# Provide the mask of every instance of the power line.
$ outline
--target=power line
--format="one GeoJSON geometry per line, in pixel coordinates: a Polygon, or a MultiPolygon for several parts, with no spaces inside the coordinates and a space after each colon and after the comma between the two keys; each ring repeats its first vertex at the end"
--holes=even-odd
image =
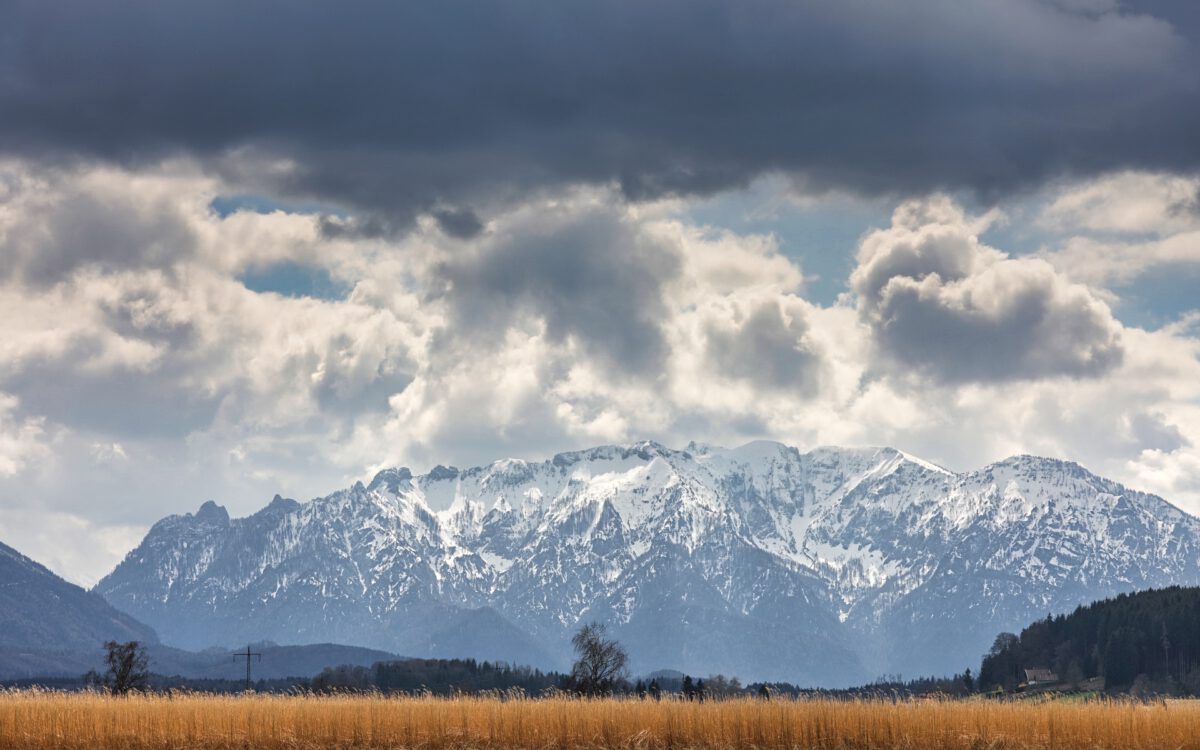
{"type": "Polygon", "coordinates": [[[252,686],[251,664],[254,657],[261,661],[262,654],[258,652],[252,652],[248,644],[244,652],[235,652],[234,656],[234,660],[244,658],[246,662],[245,691],[250,691],[252,686]]]}

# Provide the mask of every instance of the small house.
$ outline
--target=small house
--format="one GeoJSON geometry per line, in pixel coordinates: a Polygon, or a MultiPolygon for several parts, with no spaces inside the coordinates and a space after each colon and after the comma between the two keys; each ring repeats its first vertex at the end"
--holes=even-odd
{"type": "Polygon", "coordinates": [[[1045,668],[1030,668],[1024,670],[1025,676],[1025,682],[1028,686],[1032,686],[1056,683],[1059,681],[1058,676],[1050,670],[1045,668]]]}

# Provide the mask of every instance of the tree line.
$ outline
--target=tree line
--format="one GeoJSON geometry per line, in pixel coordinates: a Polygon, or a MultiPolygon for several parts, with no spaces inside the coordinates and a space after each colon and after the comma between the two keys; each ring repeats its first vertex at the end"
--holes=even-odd
{"type": "Polygon", "coordinates": [[[1062,685],[1068,688],[1102,680],[1105,690],[1200,695],[1200,588],[1176,586],[1121,595],[1082,606],[1068,615],[1050,616],[1029,625],[1018,634],[1000,633],[983,659],[977,680],[980,691],[1014,691],[1025,681],[1024,669],[1050,670],[1062,685]]]}
{"type": "MultiPolygon", "coordinates": [[[[608,637],[603,624],[589,623],[581,626],[571,641],[577,657],[570,672],[563,673],[476,659],[404,659],[376,662],[370,666],[344,665],[327,667],[312,678],[259,679],[248,686],[256,692],[371,692],[443,695],[518,692],[527,695],[571,693],[583,696],[632,695],[645,699],[660,699],[674,695],[687,700],[717,699],[742,695],[769,696],[775,689],[759,684],[743,687],[738,679],[715,675],[705,678],[661,676],[630,681],[627,652],[616,640],[608,637]]],[[[10,681],[0,684],[7,687],[51,686],[61,689],[87,688],[122,695],[133,692],[183,690],[223,693],[243,692],[248,687],[244,680],[168,676],[152,673],[146,647],[137,641],[105,643],[105,672],[90,671],[82,677],[10,681]]]]}
{"type": "MultiPolygon", "coordinates": [[[[647,700],[673,695],[692,701],[750,695],[758,697],[814,695],[839,696],[1010,693],[1027,687],[1027,670],[1038,670],[1056,690],[1101,689],[1111,692],[1200,695],[1200,588],[1179,586],[1121,595],[1085,605],[1066,615],[1048,616],[1017,633],[1000,633],[983,659],[976,677],[970,670],[948,677],[930,677],[904,681],[898,676],[885,676],[868,685],[846,690],[812,690],[785,683],[754,683],[744,686],[735,678],[663,674],[631,682],[626,650],[597,623],[583,624],[572,639],[576,657],[570,673],[549,672],[497,662],[468,659],[409,659],[378,662],[369,667],[345,665],[327,668],[310,680],[278,680],[254,685],[254,689],[448,694],[519,690],[528,696],[563,691],[584,696],[633,695],[647,700]]],[[[144,649],[136,642],[107,642],[105,672],[85,675],[84,684],[120,694],[166,686],[231,692],[243,682],[165,678],[151,674],[144,649]]]]}
{"type": "Polygon", "coordinates": [[[513,666],[500,662],[478,661],[471,659],[409,659],[377,662],[369,667],[344,665],[325,669],[310,681],[309,688],[315,692],[377,691],[385,693],[427,693],[438,695],[511,691],[517,689],[528,696],[557,692],[592,697],[615,695],[635,696],[645,699],[659,699],[673,695],[689,700],[717,699],[739,695],[769,695],[768,688],[758,685],[744,689],[737,679],[718,675],[696,679],[687,675],[676,678],[666,676],[630,681],[627,653],[618,641],[608,636],[604,624],[586,623],[571,638],[576,658],[570,672],[563,673],[513,666]]]}
{"type": "Polygon", "coordinates": [[[348,692],[377,691],[387,693],[429,693],[437,695],[449,695],[455,693],[478,693],[519,689],[528,694],[537,694],[561,684],[565,677],[563,674],[510,665],[501,662],[479,661],[472,659],[405,659],[377,662],[369,667],[343,665],[324,669],[309,682],[309,688],[316,692],[348,692]]]}

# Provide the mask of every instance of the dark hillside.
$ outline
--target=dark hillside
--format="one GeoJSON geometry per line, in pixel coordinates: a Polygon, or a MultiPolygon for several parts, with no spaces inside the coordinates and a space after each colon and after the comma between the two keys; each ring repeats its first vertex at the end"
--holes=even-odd
{"type": "Polygon", "coordinates": [[[989,653],[985,656],[979,674],[979,687],[985,691],[999,687],[1009,691],[1030,680],[1026,670],[1042,670],[1042,676],[1069,688],[1102,677],[1105,690],[1118,691],[1143,686],[1159,691],[1200,692],[1200,587],[1171,587],[1121,595],[1080,607],[1070,614],[1047,618],[1031,624],[1018,635],[1007,633],[999,635],[989,653]]]}
{"type": "Polygon", "coordinates": [[[34,650],[57,652],[83,649],[95,651],[106,640],[157,642],[156,634],[150,627],[115,609],[100,596],[62,579],[43,566],[0,542],[0,649],[15,662],[19,662],[23,653],[34,650]]]}

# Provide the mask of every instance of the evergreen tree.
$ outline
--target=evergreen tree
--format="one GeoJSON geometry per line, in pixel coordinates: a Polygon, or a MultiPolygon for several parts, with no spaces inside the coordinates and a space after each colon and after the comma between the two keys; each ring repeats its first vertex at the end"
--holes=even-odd
{"type": "Polygon", "coordinates": [[[998,635],[981,666],[979,676],[979,685],[981,690],[993,690],[998,688],[1007,691],[1012,691],[1020,682],[1022,666],[1018,654],[1020,639],[1014,634],[1005,632],[998,635]]]}
{"type": "Polygon", "coordinates": [[[1138,673],[1138,655],[1135,641],[1136,635],[1133,629],[1128,627],[1118,627],[1109,637],[1104,652],[1103,661],[1106,688],[1126,687],[1132,684],[1138,673]]]}
{"type": "MultiPolygon", "coordinates": [[[[1026,668],[1045,668],[1053,671],[1066,686],[1077,686],[1093,678],[1102,677],[1106,688],[1112,690],[1128,689],[1139,675],[1145,675],[1146,682],[1177,681],[1197,670],[1200,659],[1200,588],[1169,587],[1122,595],[1080,607],[1070,614],[1050,617],[1032,623],[1017,636],[1002,634],[984,658],[976,680],[976,689],[984,691],[1003,685],[1007,690],[1015,671],[1026,668]]],[[[1190,692],[1200,691],[1200,682],[1189,680],[1182,686],[1190,692]]]]}

